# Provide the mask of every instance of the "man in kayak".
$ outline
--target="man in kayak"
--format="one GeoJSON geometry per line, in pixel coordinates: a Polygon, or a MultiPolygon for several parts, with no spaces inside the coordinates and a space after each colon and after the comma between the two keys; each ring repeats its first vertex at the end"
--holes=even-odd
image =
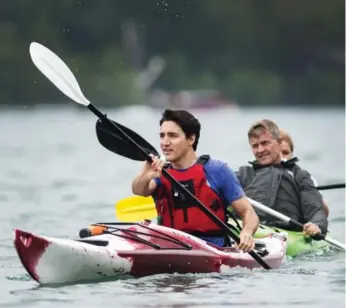
{"type": "MultiPolygon", "coordinates": [[[[294,154],[294,144],[290,135],[285,131],[281,129],[280,128],[281,146],[281,155],[282,159],[287,161],[291,160],[296,162],[300,160],[298,158],[293,156],[294,154]]],[[[327,218],[329,215],[329,208],[323,199],[323,208],[326,213],[327,218]]],[[[315,186],[319,186],[316,180],[311,176],[311,178],[315,186]]]]}
{"type": "MultiPolygon", "coordinates": [[[[321,233],[325,234],[328,226],[328,222],[325,211],[323,209],[323,203],[321,195],[315,186],[309,173],[305,170],[300,168],[294,159],[286,161],[282,160],[281,155],[281,140],[279,128],[275,122],[266,119],[255,123],[250,128],[248,132],[248,139],[256,160],[250,163],[250,165],[240,167],[236,174],[247,196],[260,202],[287,216],[304,224],[304,233],[311,236],[321,233]]],[[[286,224],[259,210],[256,211],[262,223],[287,229],[293,229],[286,224]]]]}
{"type": "Polygon", "coordinates": [[[254,244],[252,236],[257,230],[259,223],[259,219],[251,205],[248,201],[234,173],[224,162],[212,159],[207,155],[197,156],[196,151],[200,135],[200,123],[192,114],[183,110],[165,110],[160,121],[160,144],[165,160],[152,156],[153,163],[145,162],[143,168],[132,184],[132,190],[134,194],[144,196],[153,196],[159,217],[158,222],[163,225],[187,232],[218,246],[228,245],[226,232],[217,225],[204,213],[198,207],[189,196],[174,188],[169,180],[162,176],[162,168],[166,168],[168,172],[186,188],[223,222],[227,222],[226,207],[231,205],[242,219],[243,228],[240,234],[240,241],[238,248],[246,252],[253,250],[254,244]]]}

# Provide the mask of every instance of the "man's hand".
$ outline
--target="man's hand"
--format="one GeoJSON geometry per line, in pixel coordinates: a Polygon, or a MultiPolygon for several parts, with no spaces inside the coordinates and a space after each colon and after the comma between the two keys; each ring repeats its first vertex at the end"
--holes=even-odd
{"type": "Polygon", "coordinates": [[[245,252],[248,252],[253,250],[255,246],[255,243],[251,234],[246,231],[242,230],[240,233],[240,237],[239,235],[240,240],[239,244],[236,246],[240,249],[245,252]]]}
{"type": "Polygon", "coordinates": [[[306,235],[313,236],[317,234],[321,234],[321,229],[315,224],[311,222],[309,222],[305,224],[304,223],[303,232],[306,235]]]}

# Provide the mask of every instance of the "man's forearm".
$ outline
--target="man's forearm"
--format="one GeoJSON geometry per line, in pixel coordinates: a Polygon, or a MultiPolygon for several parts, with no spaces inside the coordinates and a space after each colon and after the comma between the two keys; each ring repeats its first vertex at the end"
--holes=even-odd
{"type": "Polygon", "coordinates": [[[252,235],[256,232],[259,225],[259,219],[257,215],[253,209],[249,209],[248,211],[247,209],[242,218],[242,220],[243,230],[248,233],[252,235]]]}
{"type": "Polygon", "coordinates": [[[137,195],[145,196],[149,196],[152,192],[152,190],[150,187],[150,183],[152,179],[146,174],[141,173],[136,177],[132,183],[132,192],[137,195]]]}
{"type": "Polygon", "coordinates": [[[232,205],[235,210],[241,218],[242,222],[243,230],[248,233],[252,235],[255,233],[258,227],[259,223],[259,219],[254,209],[245,196],[242,197],[232,202],[232,205]]]}

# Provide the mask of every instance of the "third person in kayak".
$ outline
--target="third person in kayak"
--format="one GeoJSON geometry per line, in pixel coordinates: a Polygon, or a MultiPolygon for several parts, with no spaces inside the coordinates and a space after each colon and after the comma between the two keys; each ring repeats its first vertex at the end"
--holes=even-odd
{"type": "MultiPolygon", "coordinates": [[[[281,129],[280,128],[281,146],[281,155],[283,160],[290,161],[298,162],[300,160],[295,156],[294,155],[294,144],[292,139],[290,135],[285,131],[281,129]]],[[[327,218],[329,215],[329,208],[325,201],[323,199],[323,208],[326,213],[327,218]]],[[[316,180],[311,176],[311,178],[315,186],[319,186],[316,180]]]]}
{"type": "MultiPolygon", "coordinates": [[[[280,130],[276,123],[268,119],[264,119],[253,124],[248,131],[248,138],[251,148],[256,160],[251,162],[250,165],[240,167],[236,174],[247,196],[305,225],[304,226],[304,234],[312,236],[322,233],[326,235],[328,224],[326,213],[323,209],[323,202],[321,194],[316,188],[309,173],[296,164],[297,160],[293,159],[289,160],[282,160],[281,151],[281,141],[280,130]]],[[[257,209],[256,211],[259,216],[261,223],[274,226],[280,227],[284,229],[292,229],[290,226],[257,209]]]]}
{"type": "Polygon", "coordinates": [[[134,194],[145,196],[152,195],[155,202],[160,224],[177,229],[196,236],[218,246],[224,246],[228,244],[228,238],[225,231],[218,226],[204,213],[198,207],[193,200],[173,187],[171,183],[162,174],[162,168],[166,168],[168,172],[186,188],[223,222],[227,223],[226,207],[231,205],[238,215],[242,218],[243,228],[240,234],[239,248],[246,252],[253,250],[254,246],[253,235],[259,226],[259,220],[253,208],[247,199],[234,173],[224,162],[212,159],[207,155],[197,156],[196,151],[200,135],[200,123],[193,115],[184,110],[165,110],[160,121],[160,146],[166,160],[153,156],[153,163],[145,162],[142,170],[132,183],[132,190],[134,194]]]}

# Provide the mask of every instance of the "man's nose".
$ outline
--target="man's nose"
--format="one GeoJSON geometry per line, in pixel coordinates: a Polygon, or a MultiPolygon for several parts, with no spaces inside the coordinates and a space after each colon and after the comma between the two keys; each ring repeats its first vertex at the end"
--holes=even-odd
{"type": "Polygon", "coordinates": [[[161,139],[161,143],[164,145],[169,145],[170,141],[169,137],[165,136],[161,139]]]}
{"type": "Polygon", "coordinates": [[[260,153],[264,151],[265,151],[265,147],[261,145],[259,145],[257,149],[258,152],[260,153]]]}

